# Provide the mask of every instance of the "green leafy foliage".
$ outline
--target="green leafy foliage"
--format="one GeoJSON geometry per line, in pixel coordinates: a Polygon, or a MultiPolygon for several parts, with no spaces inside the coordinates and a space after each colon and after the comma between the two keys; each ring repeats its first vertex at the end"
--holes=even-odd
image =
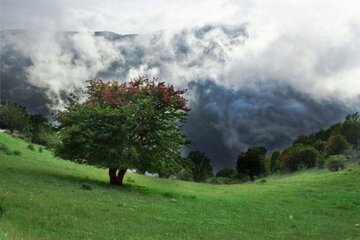
{"type": "Polygon", "coordinates": [[[280,171],[281,167],[280,159],[281,153],[278,151],[274,151],[271,156],[270,165],[270,173],[275,173],[279,171],[280,171]]]}
{"type": "Polygon", "coordinates": [[[351,145],[354,149],[359,150],[360,138],[360,116],[358,112],[347,115],[344,122],[337,123],[325,130],[321,128],[319,131],[312,133],[308,135],[300,135],[293,143],[294,145],[297,144],[312,146],[320,152],[325,153],[331,155],[343,153],[346,149],[348,147],[351,145]]]}
{"type": "Polygon", "coordinates": [[[325,156],[321,154],[320,154],[316,162],[316,166],[320,169],[324,168],[325,166],[326,160],[326,156],[325,156]]]}
{"type": "Polygon", "coordinates": [[[40,144],[49,148],[54,148],[58,143],[59,145],[59,140],[56,135],[56,131],[53,126],[50,125],[47,118],[39,114],[35,114],[29,116],[30,123],[28,136],[30,137],[32,143],[40,144]]]}
{"type": "Polygon", "coordinates": [[[131,162],[130,155],[132,150],[128,148],[130,135],[126,128],[126,114],[124,108],[114,109],[110,107],[97,105],[79,105],[60,118],[61,126],[61,137],[62,143],[56,150],[56,154],[79,163],[84,163],[101,167],[119,167],[120,163],[129,164],[122,161],[127,160],[131,162]]]}
{"type": "Polygon", "coordinates": [[[326,143],[325,148],[327,154],[330,155],[335,155],[343,153],[349,146],[349,144],[344,136],[340,134],[336,134],[336,135],[331,136],[326,143]]]}
{"type": "Polygon", "coordinates": [[[237,184],[245,182],[245,180],[243,179],[234,178],[224,177],[220,177],[216,176],[216,177],[209,178],[207,181],[208,183],[213,184],[219,185],[226,184],[237,184]]]}
{"type": "Polygon", "coordinates": [[[281,156],[281,160],[283,165],[284,170],[289,171],[296,171],[303,168],[310,168],[315,166],[320,155],[319,151],[318,151],[313,147],[300,144],[296,144],[291,146],[284,150],[281,156]]]}
{"type": "Polygon", "coordinates": [[[328,158],[326,162],[326,167],[331,171],[337,171],[343,169],[345,166],[346,157],[343,155],[333,155],[328,158]]]}
{"type": "Polygon", "coordinates": [[[27,149],[31,150],[32,151],[36,150],[35,149],[33,144],[29,144],[27,147],[27,149]]]}
{"type": "Polygon", "coordinates": [[[39,144],[51,148],[57,144],[58,144],[58,139],[56,136],[56,131],[53,126],[50,125],[47,118],[39,114],[28,114],[25,108],[20,106],[16,104],[8,103],[0,103],[0,128],[9,129],[13,133],[18,132],[17,136],[21,138],[33,142],[31,143],[39,144]]]}
{"type": "Polygon", "coordinates": [[[20,132],[27,132],[29,129],[29,120],[30,122],[29,116],[24,108],[16,104],[10,103],[0,103],[0,128],[4,129],[8,129],[12,132],[16,130],[20,132]]]}
{"type": "Polygon", "coordinates": [[[240,154],[237,161],[237,170],[239,174],[245,174],[249,175],[250,181],[254,181],[254,176],[256,176],[264,173],[265,171],[264,161],[265,159],[266,149],[263,147],[256,147],[254,148],[249,148],[247,151],[240,154]]]}
{"type": "MultiPolygon", "coordinates": [[[[326,129],[322,129],[308,135],[301,135],[294,141],[293,145],[283,151],[281,158],[284,170],[289,171],[295,171],[304,167],[307,168],[313,166],[314,161],[319,168],[323,168],[327,164],[328,159],[332,159],[331,156],[335,155],[344,154],[352,158],[356,155],[359,150],[360,136],[360,117],[358,112],[347,115],[344,122],[337,123],[326,129]],[[308,159],[307,162],[303,159],[308,159]]],[[[337,167],[333,168],[337,170],[337,167]]]]}
{"type": "Polygon", "coordinates": [[[325,152],[326,150],[326,141],[322,140],[317,140],[313,145],[314,148],[320,152],[325,152]]]}
{"type": "Polygon", "coordinates": [[[237,170],[234,168],[226,167],[221,168],[216,174],[216,177],[220,177],[235,178],[237,175],[237,170]]]}
{"type": "Polygon", "coordinates": [[[213,176],[212,168],[210,164],[210,160],[205,156],[205,154],[199,151],[192,151],[187,155],[188,160],[192,163],[192,170],[193,180],[197,182],[201,182],[206,180],[209,177],[213,176]]]}
{"type": "MultiPolygon", "coordinates": [[[[86,90],[86,102],[80,102],[78,97],[72,95],[69,100],[69,104],[66,110],[58,114],[58,120],[60,124],[60,138],[63,143],[56,147],[56,155],[76,162],[108,168],[110,177],[119,169],[119,174],[122,169],[135,168],[142,172],[149,171],[158,173],[161,177],[182,171],[185,159],[180,155],[180,146],[188,144],[185,138],[181,133],[181,126],[189,110],[186,106],[186,101],[182,96],[185,90],[177,90],[156,79],[150,80],[144,76],[122,84],[115,82],[89,81],[86,90]]],[[[120,184],[122,180],[122,173],[120,184]]]]}
{"type": "Polygon", "coordinates": [[[355,147],[355,149],[360,150],[360,116],[358,112],[357,112],[347,116],[342,126],[342,134],[346,137],[347,141],[355,147]]]}

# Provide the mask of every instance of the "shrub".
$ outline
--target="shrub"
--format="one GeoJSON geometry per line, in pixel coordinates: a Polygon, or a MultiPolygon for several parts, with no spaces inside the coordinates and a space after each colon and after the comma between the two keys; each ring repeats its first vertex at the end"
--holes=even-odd
{"type": "Polygon", "coordinates": [[[34,151],[35,150],[34,145],[30,144],[27,146],[27,150],[28,149],[32,151],[34,151]]]}
{"type": "Polygon", "coordinates": [[[88,191],[92,190],[91,186],[90,186],[86,184],[82,184],[81,187],[82,190],[88,190],[88,191]]]}
{"type": "Polygon", "coordinates": [[[19,105],[11,103],[0,103],[0,128],[5,129],[9,129],[12,133],[16,130],[20,132],[20,133],[24,133],[28,131],[29,125],[29,116],[24,108],[19,105]]]}
{"type": "Polygon", "coordinates": [[[266,179],[262,179],[261,178],[260,183],[266,183],[268,181],[266,179]]]}
{"type": "Polygon", "coordinates": [[[208,179],[208,183],[213,184],[234,184],[239,183],[242,181],[233,178],[223,177],[213,177],[208,179]]]}
{"type": "Polygon", "coordinates": [[[280,152],[278,151],[274,151],[271,156],[270,165],[270,173],[274,173],[279,171],[280,169],[280,152]]]}
{"type": "Polygon", "coordinates": [[[319,169],[320,169],[324,168],[325,165],[325,161],[326,163],[324,156],[323,158],[322,156],[318,158],[316,164],[319,169]]]}
{"type": "Polygon", "coordinates": [[[343,155],[335,155],[331,156],[327,159],[326,164],[327,168],[331,171],[338,171],[344,168],[345,167],[345,163],[346,157],[343,155]]]}
{"type": "Polygon", "coordinates": [[[213,175],[212,168],[210,163],[210,159],[207,158],[204,153],[203,153],[199,151],[191,151],[188,155],[188,159],[192,166],[192,172],[194,181],[199,182],[205,181],[207,177],[212,177],[213,175]]]}
{"type": "Polygon", "coordinates": [[[186,181],[193,181],[193,174],[191,170],[192,169],[184,168],[183,169],[178,172],[180,173],[175,174],[175,177],[181,180],[186,181]]]}
{"type": "Polygon", "coordinates": [[[343,153],[347,148],[348,148],[349,144],[344,136],[340,134],[336,134],[336,135],[331,136],[326,143],[325,150],[326,148],[326,153],[330,155],[335,155],[343,153]]]}
{"type": "Polygon", "coordinates": [[[40,146],[38,150],[40,154],[41,153],[43,152],[43,148],[41,147],[40,146]]]}
{"type": "Polygon", "coordinates": [[[216,177],[222,177],[231,178],[235,178],[237,174],[237,170],[234,168],[226,167],[221,168],[218,172],[217,171],[216,177]]]}
{"type": "Polygon", "coordinates": [[[305,168],[310,168],[315,166],[320,156],[320,153],[316,149],[311,146],[305,146],[301,144],[296,144],[291,146],[284,150],[281,156],[281,160],[283,165],[283,168],[288,171],[296,171],[304,167],[305,168]]]}
{"type": "Polygon", "coordinates": [[[38,141],[36,142],[32,141],[32,142],[40,144],[50,149],[53,149],[60,144],[60,141],[56,132],[52,127],[48,126],[43,126],[45,127],[42,127],[40,132],[38,134],[38,141]]]}
{"type": "Polygon", "coordinates": [[[8,148],[7,146],[1,143],[0,144],[0,152],[1,152],[7,155],[11,155],[12,153],[8,148]]]}
{"type": "Polygon", "coordinates": [[[326,146],[326,142],[322,140],[318,140],[314,143],[313,147],[320,152],[325,152],[326,146]]]}
{"type": "MultiPolygon", "coordinates": [[[[27,142],[31,142],[31,138],[27,135],[29,134],[19,134],[15,136],[14,135],[14,134],[11,135],[17,138],[21,139],[27,142]]],[[[13,132],[16,133],[16,131],[13,132]]]]}
{"type": "Polygon", "coordinates": [[[344,122],[342,126],[342,132],[341,130],[342,135],[344,135],[348,142],[354,146],[356,148],[354,149],[360,150],[360,116],[358,112],[346,116],[346,120],[344,122]]]}

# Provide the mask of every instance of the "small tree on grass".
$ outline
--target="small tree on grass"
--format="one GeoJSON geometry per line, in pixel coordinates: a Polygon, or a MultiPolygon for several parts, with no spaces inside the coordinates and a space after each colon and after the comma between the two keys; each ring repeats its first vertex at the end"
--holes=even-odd
{"type": "Polygon", "coordinates": [[[346,119],[342,125],[342,135],[344,135],[349,143],[353,145],[356,148],[354,149],[360,150],[360,116],[358,112],[357,112],[347,116],[346,119]]]}
{"type": "Polygon", "coordinates": [[[60,138],[62,143],[56,148],[56,154],[64,158],[80,163],[93,165],[109,169],[109,176],[111,185],[122,185],[124,176],[128,168],[136,168],[142,172],[146,171],[157,172],[161,175],[174,173],[181,169],[184,159],[180,153],[180,146],[188,144],[185,138],[181,133],[181,126],[189,110],[186,106],[186,101],[183,95],[185,90],[176,90],[171,86],[154,79],[150,80],[144,76],[137,79],[126,83],[94,81],[89,81],[86,87],[86,101],[80,102],[78,97],[72,95],[69,99],[69,104],[66,109],[58,114],[58,120],[60,124],[60,138]]]}
{"type": "Polygon", "coordinates": [[[280,170],[280,155],[281,155],[279,151],[274,151],[271,156],[270,165],[270,173],[272,174],[280,170]]]}
{"type": "Polygon", "coordinates": [[[205,156],[205,154],[199,151],[191,151],[188,155],[189,160],[192,164],[192,172],[194,181],[199,182],[204,181],[209,177],[213,176],[212,168],[210,164],[210,160],[205,156]]]}
{"type": "Polygon", "coordinates": [[[29,125],[29,116],[24,107],[22,107],[19,105],[11,103],[0,103],[0,128],[9,129],[12,133],[15,130],[20,131],[18,132],[24,133],[28,131],[29,125]]]}
{"type": "Polygon", "coordinates": [[[330,137],[326,143],[325,148],[327,154],[331,155],[335,155],[343,153],[349,146],[349,144],[344,136],[340,134],[335,134],[337,135],[330,136],[330,137]]]}
{"type": "Polygon", "coordinates": [[[311,146],[305,146],[301,144],[294,144],[296,145],[292,145],[286,149],[282,152],[281,159],[283,166],[284,169],[291,172],[296,171],[301,168],[310,168],[315,166],[320,156],[320,154],[318,150],[311,146]]]}
{"type": "Polygon", "coordinates": [[[267,150],[263,147],[257,147],[253,148],[249,148],[247,151],[240,154],[237,161],[237,169],[240,174],[246,174],[250,177],[250,181],[254,181],[254,176],[259,175],[265,172],[264,162],[266,151],[267,150]]]}

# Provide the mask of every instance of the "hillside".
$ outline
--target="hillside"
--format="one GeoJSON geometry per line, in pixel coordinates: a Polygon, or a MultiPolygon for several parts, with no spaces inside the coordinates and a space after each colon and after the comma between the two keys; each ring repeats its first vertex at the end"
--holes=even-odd
{"type": "Polygon", "coordinates": [[[360,239],[360,167],[355,165],[339,172],[332,172],[314,169],[289,175],[267,177],[266,182],[258,181],[252,184],[226,185],[211,185],[154,178],[128,173],[125,177],[126,187],[109,187],[106,170],[76,164],[53,157],[47,150],[39,151],[39,146],[34,145],[34,150],[28,149],[28,143],[0,132],[0,239],[360,239]]]}

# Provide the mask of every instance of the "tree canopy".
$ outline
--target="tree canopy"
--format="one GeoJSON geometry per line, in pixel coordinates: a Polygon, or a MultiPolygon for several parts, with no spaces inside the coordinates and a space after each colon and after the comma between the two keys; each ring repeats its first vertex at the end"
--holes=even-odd
{"type": "Polygon", "coordinates": [[[283,165],[283,168],[288,171],[296,171],[304,167],[306,168],[310,168],[315,166],[317,161],[320,156],[320,153],[314,147],[306,145],[299,144],[295,144],[290,146],[283,151],[281,156],[281,160],[283,165]]]}
{"type": "Polygon", "coordinates": [[[199,151],[191,151],[188,155],[189,160],[192,164],[192,172],[194,181],[200,182],[206,180],[206,178],[210,177],[213,175],[213,171],[211,165],[210,166],[210,161],[206,156],[205,154],[199,151]]]}
{"type": "Polygon", "coordinates": [[[342,125],[342,133],[346,138],[349,143],[353,145],[355,149],[360,150],[360,116],[358,112],[357,112],[347,116],[343,124],[342,125]]]}
{"type": "Polygon", "coordinates": [[[250,148],[245,152],[241,153],[238,157],[237,164],[237,169],[239,173],[245,174],[249,175],[250,181],[254,181],[254,176],[259,175],[265,172],[264,162],[265,158],[266,150],[263,146],[259,147],[250,148]]]}
{"type": "Polygon", "coordinates": [[[110,184],[121,185],[127,168],[135,168],[142,172],[146,171],[157,172],[161,175],[174,173],[181,169],[184,159],[180,153],[180,147],[187,144],[187,140],[181,133],[181,127],[189,110],[186,105],[186,100],[183,96],[186,90],[175,90],[173,86],[165,84],[157,79],[151,79],[143,76],[125,83],[114,82],[105,82],[98,80],[88,81],[85,93],[85,101],[80,102],[80,96],[71,95],[66,109],[58,114],[57,118],[60,124],[60,137],[62,142],[56,150],[57,155],[76,162],[93,165],[100,167],[109,168],[110,184]]]}
{"type": "Polygon", "coordinates": [[[270,173],[274,173],[280,170],[281,166],[280,165],[280,155],[281,155],[280,151],[274,151],[271,156],[270,165],[270,173]]]}
{"type": "Polygon", "coordinates": [[[29,124],[30,118],[29,120],[29,116],[24,107],[22,107],[19,105],[11,103],[0,103],[0,128],[8,129],[12,132],[15,130],[23,132],[28,131],[29,124]]]}

